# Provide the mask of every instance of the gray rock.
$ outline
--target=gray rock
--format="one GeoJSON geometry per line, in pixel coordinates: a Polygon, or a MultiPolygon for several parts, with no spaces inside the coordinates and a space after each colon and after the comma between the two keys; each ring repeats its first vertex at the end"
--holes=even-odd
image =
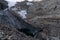
{"type": "Polygon", "coordinates": [[[5,9],[8,8],[8,3],[4,0],[0,0],[0,11],[5,9]]]}

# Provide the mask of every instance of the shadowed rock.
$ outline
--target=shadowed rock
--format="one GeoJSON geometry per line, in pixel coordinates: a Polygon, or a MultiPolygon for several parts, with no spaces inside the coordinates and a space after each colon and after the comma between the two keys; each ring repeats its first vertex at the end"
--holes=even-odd
{"type": "Polygon", "coordinates": [[[0,0],[0,10],[4,10],[4,9],[8,8],[8,3],[4,0],[0,0]]]}

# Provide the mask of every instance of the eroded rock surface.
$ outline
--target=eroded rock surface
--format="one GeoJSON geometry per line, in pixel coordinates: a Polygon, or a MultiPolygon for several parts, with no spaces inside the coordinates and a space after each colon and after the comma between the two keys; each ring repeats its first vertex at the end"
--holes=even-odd
{"type": "Polygon", "coordinates": [[[27,22],[33,25],[34,25],[34,27],[40,28],[44,28],[43,32],[41,32],[36,35],[38,39],[40,38],[38,37],[42,36],[44,38],[46,39],[44,40],[60,40],[60,26],[59,28],[60,24],[60,0],[43,0],[39,2],[33,2],[33,5],[30,5],[27,12],[28,14],[25,16],[28,17],[24,20],[27,22]],[[40,34],[41,34],[42,35],[40,35],[40,34]],[[38,35],[39,36],[37,36],[37,35],[38,35]]]}
{"type": "MultiPolygon", "coordinates": [[[[0,23],[1,25],[0,26],[2,27],[0,28],[0,35],[2,35],[0,36],[1,40],[3,39],[3,40],[60,40],[60,0],[43,0],[39,2],[29,2],[32,3],[31,5],[27,5],[26,3],[27,3],[27,1],[24,2],[19,2],[16,5],[8,9],[0,12],[0,23]],[[26,18],[24,20],[23,19],[21,19],[21,14],[18,14],[18,12],[20,12],[21,10],[24,10],[27,11],[26,18]],[[24,34],[27,33],[27,34],[31,33],[34,34],[34,32],[37,32],[37,34],[33,37],[29,35],[24,34]],[[39,31],[41,27],[42,28],[42,31],[39,31]],[[5,27],[8,27],[5,29],[5,27]],[[28,29],[26,29],[27,27],[28,29]],[[25,30],[27,30],[26,32],[25,30]],[[38,33],[37,31],[39,31],[38,33]],[[12,34],[12,36],[10,36],[12,34]],[[5,39],[4,37],[6,37],[5,39]],[[4,27],[3,24],[4,24],[4,27]],[[12,32],[9,31],[12,31],[12,32]],[[30,24],[32,24],[30,25],[30,24]],[[18,30],[20,30],[18,31],[18,30]],[[10,34],[10,33],[12,33],[10,34]],[[5,35],[3,36],[3,35],[5,35]],[[18,35],[20,35],[18,36],[18,35]],[[18,5],[17,5],[18,4],[18,5]],[[25,20],[25,21],[24,20],[25,20]],[[27,22],[27,23],[26,23],[27,22]],[[33,25],[33,26],[32,26],[33,25]],[[21,28],[22,28],[22,29],[21,28]],[[23,36],[22,36],[23,35],[23,36]]],[[[24,13],[24,12],[23,12],[24,13]]]]}
{"type": "MultiPolygon", "coordinates": [[[[48,27],[46,29],[44,29],[44,31],[41,33],[42,37],[45,37],[47,40],[60,40],[60,0],[43,0],[44,1],[38,2],[38,3],[34,3],[34,5],[30,7],[29,7],[29,14],[27,14],[27,21],[33,25],[35,26],[38,26],[38,27],[48,27]],[[45,36],[44,36],[45,35],[45,36]],[[46,37],[47,37],[47,38],[46,37]]],[[[39,33],[37,38],[39,37],[39,33]]]]}
{"type": "MultiPolygon", "coordinates": [[[[36,38],[33,37],[38,33],[39,30],[40,32],[40,29],[34,27],[28,23],[23,20],[20,16],[21,15],[17,14],[18,13],[14,11],[9,8],[6,9],[1,11],[0,12],[0,40],[40,40],[36,38]],[[26,30],[23,30],[24,29],[26,30]]],[[[3,7],[3,6],[2,5],[2,7],[3,7]]],[[[41,39],[42,39],[42,38],[41,37],[41,39]]]]}

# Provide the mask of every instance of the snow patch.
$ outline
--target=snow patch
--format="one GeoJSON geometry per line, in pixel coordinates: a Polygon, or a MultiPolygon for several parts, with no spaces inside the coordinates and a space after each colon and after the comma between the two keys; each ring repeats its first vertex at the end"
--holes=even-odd
{"type": "Polygon", "coordinates": [[[8,2],[8,6],[10,7],[15,6],[16,2],[8,2]]]}
{"type": "Polygon", "coordinates": [[[13,8],[11,9],[16,11],[17,9],[18,8],[13,8]]]}
{"type": "Polygon", "coordinates": [[[27,5],[33,5],[33,3],[29,2],[27,2],[27,5]]]}
{"type": "Polygon", "coordinates": [[[34,1],[32,0],[27,0],[30,1],[34,1]]]}
{"type": "Polygon", "coordinates": [[[26,18],[27,11],[26,10],[22,10],[17,12],[19,13],[17,14],[21,14],[20,15],[23,19],[26,18]]]}
{"type": "Polygon", "coordinates": [[[5,1],[14,2],[20,2],[25,0],[7,0],[5,1]]]}
{"type": "Polygon", "coordinates": [[[8,6],[11,7],[15,5],[17,3],[12,1],[12,0],[11,1],[7,0],[4,0],[8,2],[8,6]]]}

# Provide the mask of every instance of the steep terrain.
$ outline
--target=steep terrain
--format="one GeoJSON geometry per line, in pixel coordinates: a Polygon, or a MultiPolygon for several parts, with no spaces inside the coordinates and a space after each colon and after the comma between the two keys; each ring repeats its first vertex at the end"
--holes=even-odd
{"type": "Polygon", "coordinates": [[[17,2],[18,3],[14,6],[10,8],[8,8],[6,7],[8,7],[6,2],[6,5],[4,0],[4,3],[3,1],[4,4],[0,4],[0,5],[4,5],[2,6],[0,6],[0,11],[1,9],[0,14],[0,31],[1,29],[0,34],[0,39],[3,40],[60,40],[60,0],[41,0],[43,1],[35,2],[27,2],[29,1],[17,2]],[[8,9],[4,9],[6,8],[7,8],[8,9]]]}
{"type": "MultiPolygon", "coordinates": [[[[26,8],[27,9],[27,13],[26,16],[25,21],[31,24],[32,25],[34,25],[34,27],[39,28],[45,28],[42,30],[44,31],[37,34],[39,35],[35,36],[39,39],[40,36],[42,35],[42,37],[46,39],[47,40],[60,40],[60,0],[43,0],[39,2],[30,2],[33,4],[28,6],[30,7],[26,8]],[[41,35],[40,35],[40,34],[41,34],[41,35]]],[[[19,5],[20,6],[16,5],[19,9],[21,6],[19,5]]],[[[18,4],[19,4],[19,3],[18,2],[18,4]]],[[[20,2],[20,4],[21,4],[21,3],[20,2]]],[[[23,7],[24,7],[24,6],[23,5],[23,7]]],[[[26,5],[26,7],[27,7],[27,6],[26,5]]],[[[20,10],[21,10],[21,9],[20,8],[20,10]]]]}
{"type": "MultiPolygon", "coordinates": [[[[3,6],[0,7],[0,8],[1,8],[0,14],[0,40],[40,40],[36,38],[35,39],[35,35],[39,32],[43,31],[44,30],[40,29],[34,27],[30,24],[26,22],[21,18],[19,14],[18,14],[14,11],[9,8],[5,7],[5,8],[4,7],[5,6],[7,6],[7,4],[5,5],[3,3],[0,5],[3,5],[3,6]],[[4,8],[3,10],[1,7],[2,7],[4,8]]],[[[41,40],[43,39],[42,37],[41,40]]],[[[5,2],[5,1],[4,0],[4,2],[5,2]]]]}
{"type": "MultiPolygon", "coordinates": [[[[27,14],[27,21],[33,25],[35,26],[42,27],[46,27],[46,30],[45,28],[42,36],[44,36],[45,33],[46,36],[44,37],[47,37],[47,40],[60,40],[60,0],[43,0],[43,1],[36,3],[34,3],[34,5],[30,7],[29,8],[29,14],[27,14]],[[47,31],[48,30],[50,31],[47,31]]],[[[38,36],[39,38],[39,33],[38,36]]]]}

